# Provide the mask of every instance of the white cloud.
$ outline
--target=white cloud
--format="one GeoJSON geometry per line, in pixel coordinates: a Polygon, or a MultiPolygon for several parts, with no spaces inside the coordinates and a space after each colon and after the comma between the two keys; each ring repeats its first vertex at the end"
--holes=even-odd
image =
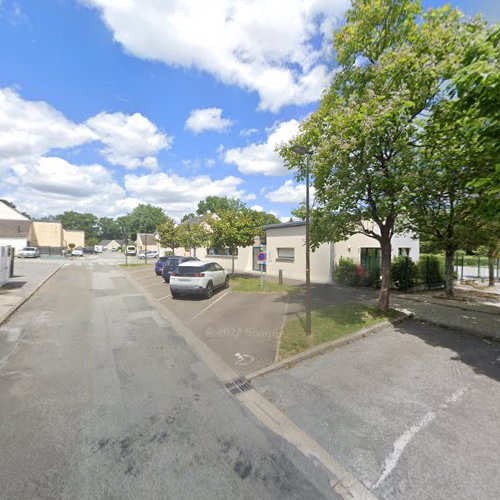
{"type": "Polygon", "coordinates": [[[87,120],[86,124],[93,130],[100,141],[106,146],[100,153],[112,164],[123,166],[131,170],[140,166],[153,169],[158,167],[156,156],[161,150],[170,148],[172,141],[172,137],[162,133],[158,129],[152,122],[139,113],[128,115],[120,112],[116,113],[101,113],[87,120]]]}
{"type": "Polygon", "coordinates": [[[260,205],[254,205],[250,207],[251,210],[260,211],[264,211],[264,208],[260,205]]]}
{"type": "Polygon", "coordinates": [[[298,133],[299,123],[296,119],[277,124],[271,129],[266,141],[261,143],[254,143],[241,148],[235,148],[225,151],[224,160],[227,163],[235,164],[240,172],[244,174],[261,174],[271,176],[287,175],[289,172],[282,159],[275,150],[276,146],[290,140],[298,133]]]}
{"type": "MultiPolygon", "coordinates": [[[[277,203],[299,203],[305,200],[306,190],[306,186],[303,184],[296,184],[291,180],[287,180],[284,184],[274,191],[269,192],[264,196],[271,201],[277,203]]],[[[314,189],[312,186],[310,190],[311,194],[311,198],[314,194],[314,189]]]]}
{"type": "Polygon", "coordinates": [[[42,101],[27,101],[23,99],[13,89],[5,88],[0,90],[0,166],[35,158],[48,152],[54,148],[68,148],[80,145],[96,139],[94,132],[84,125],[79,125],[69,120],[61,113],[42,101]]]}
{"type": "Polygon", "coordinates": [[[239,186],[245,181],[232,175],[219,180],[212,180],[208,175],[201,175],[193,177],[183,177],[176,174],[158,173],[139,176],[130,174],[125,176],[125,187],[130,194],[136,197],[161,206],[165,209],[167,213],[175,217],[179,217],[184,214],[195,211],[198,201],[212,195],[243,198],[245,194],[244,190],[239,186]]]}
{"type": "Polygon", "coordinates": [[[250,136],[259,132],[259,130],[255,128],[251,128],[247,129],[243,129],[239,132],[239,136],[242,137],[246,137],[250,136]]]}
{"type": "Polygon", "coordinates": [[[218,108],[207,108],[205,109],[196,109],[192,110],[185,124],[185,128],[197,134],[204,131],[212,131],[223,132],[233,124],[232,120],[226,118],[222,118],[222,109],[218,108]]]}
{"type": "Polygon", "coordinates": [[[227,84],[235,85],[259,93],[261,109],[275,111],[288,104],[305,104],[317,100],[328,81],[329,71],[322,61],[326,47],[331,46],[332,28],[341,17],[349,4],[349,0],[274,0],[270,2],[266,0],[221,0],[209,2],[205,0],[171,0],[162,2],[158,0],[83,0],[89,5],[98,9],[105,23],[113,33],[114,39],[124,47],[127,52],[144,59],[160,61],[170,65],[205,71],[227,84]],[[318,50],[314,44],[322,45],[318,50]]]}

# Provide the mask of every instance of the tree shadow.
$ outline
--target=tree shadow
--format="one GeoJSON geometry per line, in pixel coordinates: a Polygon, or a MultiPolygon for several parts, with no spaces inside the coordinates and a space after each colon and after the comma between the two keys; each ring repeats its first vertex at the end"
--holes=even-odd
{"type": "Polygon", "coordinates": [[[1,291],[6,290],[4,291],[19,289],[26,285],[27,281],[8,281],[4,286],[0,288],[1,291]]]}
{"type": "Polygon", "coordinates": [[[421,322],[414,320],[407,320],[395,327],[398,332],[404,335],[412,335],[418,337],[430,346],[448,349],[453,352],[450,359],[471,366],[475,373],[487,376],[497,381],[500,381],[500,342],[483,339],[467,334],[421,322]]]}

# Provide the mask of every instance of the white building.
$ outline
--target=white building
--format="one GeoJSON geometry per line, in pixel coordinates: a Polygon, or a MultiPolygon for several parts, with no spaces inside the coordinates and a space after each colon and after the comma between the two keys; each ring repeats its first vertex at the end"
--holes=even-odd
{"type": "MultiPolygon", "coordinates": [[[[265,271],[267,275],[278,276],[281,269],[284,278],[305,280],[305,222],[300,221],[266,226],[267,244],[262,248],[257,241],[254,247],[238,248],[235,258],[235,272],[259,272],[259,264],[256,257],[264,247],[267,255],[265,271]]],[[[332,283],[334,268],[341,257],[351,258],[356,262],[368,265],[375,261],[380,262],[380,245],[375,239],[357,233],[344,241],[336,243],[323,243],[311,255],[311,281],[317,283],[332,283]]],[[[392,258],[402,255],[408,256],[415,261],[419,261],[419,241],[411,236],[402,234],[392,237],[392,258]]],[[[228,249],[199,249],[196,255],[201,259],[215,261],[230,271],[232,264],[232,257],[228,249]]]]}
{"type": "Polygon", "coordinates": [[[5,203],[0,201],[0,246],[12,246],[16,251],[16,252],[27,246],[31,237],[32,221],[27,217],[22,214],[5,203]]]}

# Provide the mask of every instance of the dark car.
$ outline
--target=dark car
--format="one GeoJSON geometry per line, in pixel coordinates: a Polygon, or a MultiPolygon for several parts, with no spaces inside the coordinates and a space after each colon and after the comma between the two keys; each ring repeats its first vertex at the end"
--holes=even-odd
{"type": "Polygon", "coordinates": [[[166,257],[162,257],[156,264],[155,270],[158,275],[158,271],[156,270],[157,266],[162,265],[161,275],[165,282],[170,282],[170,278],[171,274],[175,271],[180,263],[190,261],[198,261],[199,259],[195,257],[183,256],[170,256],[166,257]],[[161,259],[165,259],[164,263],[160,263],[161,259]]]}

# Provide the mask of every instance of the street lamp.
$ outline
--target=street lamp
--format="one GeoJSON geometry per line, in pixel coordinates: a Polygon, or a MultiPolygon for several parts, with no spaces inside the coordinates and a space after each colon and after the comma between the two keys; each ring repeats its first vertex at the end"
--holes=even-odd
{"type": "Polygon", "coordinates": [[[291,150],[298,155],[302,156],[306,156],[306,238],[306,297],[306,335],[310,336],[312,331],[311,324],[311,297],[310,274],[310,209],[309,205],[310,175],[310,162],[313,152],[300,145],[292,145],[291,150]]]}

